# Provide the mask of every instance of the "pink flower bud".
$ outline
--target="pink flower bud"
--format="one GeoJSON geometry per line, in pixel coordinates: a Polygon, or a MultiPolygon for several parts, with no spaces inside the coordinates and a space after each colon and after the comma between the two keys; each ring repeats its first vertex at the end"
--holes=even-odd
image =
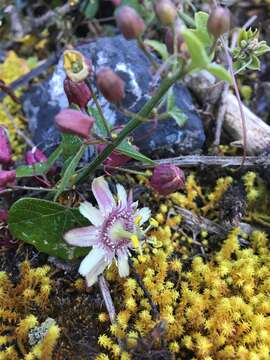
{"type": "Polygon", "coordinates": [[[6,209],[1,209],[0,212],[0,222],[5,223],[7,222],[8,218],[8,210],[6,209]]]}
{"type": "Polygon", "coordinates": [[[64,81],[64,90],[69,102],[69,104],[73,104],[72,103],[77,105],[81,108],[85,108],[87,105],[92,96],[91,92],[88,87],[84,81],[79,82],[75,82],[71,80],[67,77],[64,81]]]}
{"type": "Polygon", "coordinates": [[[118,6],[121,4],[121,0],[111,0],[111,1],[114,5],[115,6],[117,7],[118,6]]]}
{"type": "Polygon", "coordinates": [[[175,6],[171,0],[156,0],[154,8],[155,10],[155,12],[161,23],[166,26],[169,26],[173,24],[175,19],[177,15],[177,11],[175,6]]]}
{"type": "Polygon", "coordinates": [[[14,185],[16,178],[16,171],[14,170],[9,170],[11,171],[5,170],[0,170],[0,190],[2,187],[2,189],[6,187],[6,186],[10,184],[10,185],[14,185]]]}
{"type": "Polygon", "coordinates": [[[40,150],[38,148],[34,147],[33,149],[26,152],[25,156],[25,160],[28,166],[29,165],[33,165],[37,163],[46,162],[48,159],[46,155],[40,150]]]}
{"type": "Polygon", "coordinates": [[[0,164],[9,164],[11,161],[12,156],[12,152],[10,144],[4,128],[0,127],[0,164]]]}
{"type": "Polygon", "coordinates": [[[155,190],[160,194],[164,196],[168,195],[184,187],[185,181],[185,177],[183,171],[179,168],[174,165],[166,164],[155,166],[150,182],[151,187],[155,190]]]}
{"type": "Polygon", "coordinates": [[[96,80],[97,86],[98,88],[106,99],[110,102],[117,103],[121,101],[124,98],[125,94],[125,84],[123,80],[112,70],[109,68],[103,68],[98,72],[96,80]]]}
{"type": "Polygon", "coordinates": [[[208,31],[211,34],[216,38],[217,38],[230,30],[230,11],[226,8],[224,8],[220,6],[214,8],[211,13],[209,17],[207,25],[208,31]]]}
{"type": "Polygon", "coordinates": [[[61,132],[65,133],[74,134],[86,139],[88,139],[90,130],[92,127],[94,123],[94,118],[87,115],[79,111],[71,109],[66,109],[61,111],[56,115],[55,120],[56,125],[57,125],[61,132]]]}
{"type": "Polygon", "coordinates": [[[126,6],[121,7],[117,13],[116,18],[116,22],[119,29],[123,35],[127,40],[135,39],[137,38],[144,32],[145,28],[145,24],[143,20],[133,7],[131,7],[126,5],[126,6]]]}
{"type": "MultiPolygon", "coordinates": [[[[103,163],[104,166],[120,167],[127,163],[127,162],[131,160],[131,158],[117,151],[113,151],[110,155],[103,163]]],[[[106,146],[105,144],[98,144],[97,146],[97,150],[99,153],[103,151],[106,146]]]]}

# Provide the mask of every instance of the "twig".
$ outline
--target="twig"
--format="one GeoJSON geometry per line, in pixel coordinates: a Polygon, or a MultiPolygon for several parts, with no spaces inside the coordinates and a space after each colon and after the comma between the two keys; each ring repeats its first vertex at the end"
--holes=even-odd
{"type": "MultiPolygon", "coordinates": [[[[34,78],[38,76],[49,68],[56,63],[57,63],[58,59],[58,55],[54,54],[46,61],[31,71],[10,84],[9,87],[12,91],[16,90],[18,87],[26,85],[26,84],[34,78]]],[[[8,94],[4,92],[0,91],[0,101],[2,101],[8,94]]]]}
{"type": "Polygon", "coordinates": [[[155,70],[158,70],[159,66],[156,62],[151,54],[148,50],[142,39],[139,37],[138,36],[137,42],[139,46],[146,56],[155,70]]]}
{"type": "Polygon", "coordinates": [[[35,19],[34,19],[32,23],[33,27],[39,27],[44,25],[50,20],[54,17],[58,17],[57,16],[61,17],[65,15],[69,12],[73,10],[74,10],[74,8],[78,7],[79,4],[71,5],[68,3],[62,6],[57,8],[54,10],[49,10],[48,12],[41,16],[35,19]]]}
{"type": "MultiPolygon", "coordinates": [[[[208,156],[192,155],[187,156],[179,156],[179,157],[163,159],[159,160],[155,160],[155,164],[137,163],[133,165],[128,165],[124,166],[131,169],[144,169],[151,168],[157,165],[162,164],[173,164],[177,166],[186,167],[209,166],[232,167],[241,165],[242,160],[242,156],[208,156]]],[[[247,156],[244,166],[248,167],[261,166],[266,165],[270,165],[270,156],[247,156]]]]}
{"type": "Polygon", "coordinates": [[[213,144],[214,147],[218,147],[220,143],[220,141],[222,129],[223,124],[227,108],[227,105],[225,100],[227,96],[230,87],[229,83],[225,83],[224,85],[223,92],[222,92],[220,105],[218,111],[216,125],[215,138],[213,144]]]}
{"type": "Polygon", "coordinates": [[[0,195],[7,193],[16,191],[21,190],[29,190],[41,192],[52,192],[56,191],[55,189],[39,187],[20,186],[15,185],[13,186],[8,188],[1,191],[0,190],[0,195]]]}
{"type": "Polygon", "coordinates": [[[16,124],[13,118],[13,117],[9,111],[9,110],[5,104],[3,103],[2,102],[2,106],[5,113],[11,123],[15,129],[17,133],[31,148],[35,147],[34,143],[24,134],[24,132],[19,129],[16,124]]]}
{"type": "Polygon", "coordinates": [[[152,310],[153,316],[155,320],[159,320],[160,319],[160,315],[156,305],[153,301],[150,294],[146,288],[142,280],[136,270],[131,259],[129,257],[129,265],[131,269],[132,273],[132,274],[140,287],[143,291],[145,298],[147,298],[152,310]]]}

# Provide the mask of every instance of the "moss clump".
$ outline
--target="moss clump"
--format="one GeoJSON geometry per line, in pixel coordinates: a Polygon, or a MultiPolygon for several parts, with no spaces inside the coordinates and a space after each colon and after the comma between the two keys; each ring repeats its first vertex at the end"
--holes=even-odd
{"type": "Polygon", "coordinates": [[[45,309],[48,304],[52,285],[49,273],[50,268],[47,266],[32,269],[27,261],[22,263],[20,275],[20,280],[15,286],[11,281],[5,272],[0,272],[0,316],[1,320],[0,331],[0,359],[12,360],[21,359],[52,359],[52,355],[54,347],[59,336],[59,327],[53,322],[37,343],[33,346],[30,345],[29,336],[38,325],[39,321],[34,313],[45,314],[45,309]]]}

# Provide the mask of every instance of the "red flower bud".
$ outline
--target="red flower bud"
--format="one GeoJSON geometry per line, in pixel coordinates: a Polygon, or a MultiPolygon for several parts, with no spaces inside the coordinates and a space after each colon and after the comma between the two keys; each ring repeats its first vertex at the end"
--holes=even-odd
{"type": "Polygon", "coordinates": [[[119,102],[124,98],[125,94],[125,84],[123,80],[113,71],[109,68],[103,68],[98,72],[96,80],[97,86],[98,88],[106,99],[110,102],[118,103],[119,102]]]}
{"type": "Polygon", "coordinates": [[[86,139],[88,139],[90,130],[92,127],[94,123],[94,118],[87,115],[79,111],[71,109],[66,109],[61,111],[56,115],[55,120],[56,124],[60,130],[61,132],[65,133],[74,134],[86,139]]]}
{"type": "Polygon", "coordinates": [[[156,0],[154,7],[155,11],[156,14],[162,24],[166,26],[169,26],[173,24],[175,19],[177,15],[177,11],[175,6],[172,2],[171,0],[156,0]]]}
{"type": "Polygon", "coordinates": [[[33,165],[37,163],[44,162],[46,162],[48,159],[46,155],[40,150],[38,148],[34,147],[33,149],[26,152],[25,156],[25,160],[28,166],[29,165],[33,165]]]}
{"type": "Polygon", "coordinates": [[[2,187],[2,189],[6,187],[9,183],[10,184],[14,185],[16,178],[16,171],[14,170],[9,170],[11,171],[5,170],[0,170],[0,190],[2,187]]]}
{"type": "Polygon", "coordinates": [[[64,90],[69,102],[69,104],[73,104],[72,103],[77,105],[81,108],[85,108],[87,105],[92,96],[91,92],[88,87],[84,81],[79,82],[75,82],[71,80],[67,77],[64,81],[64,90]]]}
{"type": "Polygon", "coordinates": [[[127,40],[135,39],[139,37],[144,31],[145,29],[145,25],[143,20],[140,16],[136,11],[135,9],[129,6],[122,6],[117,13],[116,18],[116,22],[119,29],[123,35],[127,40]]]}
{"type": "Polygon", "coordinates": [[[230,11],[226,8],[219,6],[215,8],[214,8],[211,13],[209,17],[207,25],[208,31],[211,34],[216,38],[217,38],[230,30],[230,11]]]}
{"type": "Polygon", "coordinates": [[[179,168],[174,165],[166,164],[155,166],[150,182],[151,187],[155,190],[160,194],[164,196],[168,195],[184,187],[185,181],[185,177],[183,171],[179,168]]]}
{"type": "Polygon", "coordinates": [[[9,164],[11,161],[12,156],[12,152],[10,144],[4,128],[0,127],[0,164],[9,164]]]}
{"type": "MultiPolygon", "coordinates": [[[[104,166],[108,166],[117,167],[122,166],[132,159],[131,158],[125,155],[120,153],[117,151],[113,151],[106,159],[103,163],[104,166]]],[[[97,150],[99,153],[103,151],[106,146],[105,144],[98,144],[97,146],[97,150]]]]}
{"type": "Polygon", "coordinates": [[[5,223],[7,222],[8,218],[8,210],[6,209],[1,209],[0,212],[0,222],[5,223]]]}

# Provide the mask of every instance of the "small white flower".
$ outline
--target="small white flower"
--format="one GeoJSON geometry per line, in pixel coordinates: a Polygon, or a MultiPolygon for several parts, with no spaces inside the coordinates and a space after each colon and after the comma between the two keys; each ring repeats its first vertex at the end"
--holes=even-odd
{"type": "Polygon", "coordinates": [[[92,190],[100,209],[98,209],[88,202],[81,203],[79,211],[94,225],[75,229],[68,231],[64,236],[65,241],[71,245],[85,247],[91,246],[92,250],[83,260],[78,271],[81,275],[86,277],[87,285],[90,286],[96,282],[98,277],[115,258],[121,278],[129,275],[129,267],[128,263],[129,249],[134,249],[134,242],[130,239],[139,238],[142,233],[140,226],[150,218],[150,211],[147,207],[137,210],[138,202],[133,202],[131,191],[128,197],[123,185],[117,184],[117,203],[115,200],[109,188],[108,184],[102,176],[93,180],[92,185],[92,190]]]}

